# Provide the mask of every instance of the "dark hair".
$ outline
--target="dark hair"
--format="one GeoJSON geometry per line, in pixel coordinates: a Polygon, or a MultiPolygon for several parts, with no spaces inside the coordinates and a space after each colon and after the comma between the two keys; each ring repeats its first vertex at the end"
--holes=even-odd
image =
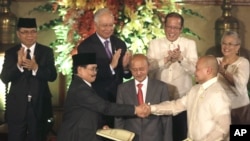
{"type": "Polygon", "coordinates": [[[181,21],[181,27],[185,26],[184,25],[184,18],[182,17],[183,16],[176,12],[170,12],[172,13],[168,13],[165,17],[164,25],[165,24],[166,24],[168,18],[173,17],[179,18],[181,21]]]}

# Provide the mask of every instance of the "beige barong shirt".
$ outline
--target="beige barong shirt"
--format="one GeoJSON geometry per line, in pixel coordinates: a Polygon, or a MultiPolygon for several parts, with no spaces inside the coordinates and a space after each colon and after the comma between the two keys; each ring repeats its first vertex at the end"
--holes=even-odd
{"type": "Polygon", "coordinates": [[[170,114],[176,115],[181,112],[187,110],[188,130],[188,139],[194,141],[209,141],[226,140],[228,139],[230,120],[231,122],[230,115],[230,100],[227,95],[225,91],[217,80],[217,77],[215,77],[206,82],[202,84],[198,84],[192,87],[190,91],[184,96],[178,100],[162,102],[162,103],[155,105],[151,105],[151,113],[157,115],[172,115],[170,114]]]}

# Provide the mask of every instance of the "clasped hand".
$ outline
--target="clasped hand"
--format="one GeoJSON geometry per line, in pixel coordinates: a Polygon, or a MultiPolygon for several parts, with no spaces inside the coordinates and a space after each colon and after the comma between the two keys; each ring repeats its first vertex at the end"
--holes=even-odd
{"type": "Polygon", "coordinates": [[[34,55],[31,59],[31,60],[26,58],[27,54],[24,50],[24,47],[20,47],[22,48],[17,52],[18,56],[18,64],[19,66],[29,70],[35,70],[39,67],[38,66],[37,64],[34,55]]]}
{"type": "Polygon", "coordinates": [[[144,118],[150,115],[151,112],[150,105],[146,104],[142,104],[138,106],[136,106],[136,115],[139,117],[144,118]]]}
{"type": "Polygon", "coordinates": [[[225,75],[225,72],[227,68],[228,64],[228,63],[223,61],[219,61],[219,73],[222,73],[220,74],[225,75]]]}
{"type": "Polygon", "coordinates": [[[169,50],[168,53],[168,58],[167,59],[172,62],[180,61],[182,58],[181,53],[179,45],[178,48],[177,48],[173,50],[169,50]]]}

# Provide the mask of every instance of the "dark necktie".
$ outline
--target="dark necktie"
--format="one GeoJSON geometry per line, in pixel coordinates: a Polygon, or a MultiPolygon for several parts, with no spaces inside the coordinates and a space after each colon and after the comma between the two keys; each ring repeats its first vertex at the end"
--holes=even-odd
{"type": "Polygon", "coordinates": [[[141,84],[137,84],[138,90],[137,99],[138,97],[138,102],[139,104],[143,104],[144,103],[143,99],[143,95],[141,87],[144,85],[140,83],[141,84]]]}
{"type": "Polygon", "coordinates": [[[113,58],[112,57],[112,55],[109,49],[109,41],[107,39],[104,43],[105,50],[109,59],[113,58]]]}
{"type": "Polygon", "coordinates": [[[26,58],[31,60],[30,51],[30,49],[27,49],[26,54],[27,52],[26,57],[26,58]]]}
{"type": "MultiPolygon", "coordinates": [[[[27,59],[31,60],[30,51],[30,49],[27,49],[26,52],[26,59],[27,59]]],[[[25,68],[24,69],[26,76],[30,76],[31,75],[31,71],[25,68]]]]}

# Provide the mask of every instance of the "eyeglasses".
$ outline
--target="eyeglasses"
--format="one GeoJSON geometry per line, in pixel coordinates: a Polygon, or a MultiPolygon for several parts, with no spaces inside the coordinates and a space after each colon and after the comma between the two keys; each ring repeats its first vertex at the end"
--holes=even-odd
{"type": "Polygon", "coordinates": [[[231,47],[239,45],[239,44],[228,43],[222,42],[221,45],[223,46],[227,46],[231,47]]]}
{"type": "Polygon", "coordinates": [[[169,26],[165,26],[166,29],[169,30],[180,30],[182,28],[180,27],[169,26]]]}
{"type": "Polygon", "coordinates": [[[114,24],[99,24],[100,27],[105,28],[114,28],[114,24]]]}
{"type": "Polygon", "coordinates": [[[86,68],[86,69],[91,71],[92,72],[97,72],[98,70],[98,68],[86,68]]]}
{"type": "Polygon", "coordinates": [[[25,30],[23,31],[19,31],[21,34],[26,35],[34,35],[38,32],[35,30],[30,30],[32,31],[25,30]]]}

